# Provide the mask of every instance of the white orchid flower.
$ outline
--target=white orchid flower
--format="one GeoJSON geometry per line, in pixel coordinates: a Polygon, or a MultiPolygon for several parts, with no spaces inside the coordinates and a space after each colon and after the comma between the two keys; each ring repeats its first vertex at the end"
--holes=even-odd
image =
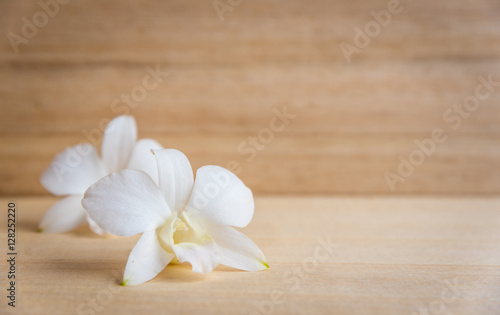
{"type": "Polygon", "coordinates": [[[249,271],[258,271],[269,267],[262,252],[253,241],[231,227],[245,227],[251,221],[254,211],[254,203],[252,193],[237,176],[222,167],[214,166],[205,166],[198,169],[194,182],[192,168],[187,158],[182,152],[171,149],[153,151],[157,161],[159,185],[144,172],[136,170],[124,170],[109,175],[103,178],[88,189],[82,202],[91,219],[108,232],[121,236],[131,236],[139,233],[143,233],[140,239],[131,252],[126,266],[122,285],[136,285],[152,279],[159,273],[173,260],[191,263],[193,271],[203,274],[210,273],[218,264],[249,271]]]}
{"type": "Polygon", "coordinates": [[[137,141],[137,129],[135,119],[131,116],[118,116],[109,123],[104,131],[101,150],[102,158],[98,156],[96,149],[91,144],[80,144],[69,148],[57,155],[50,165],[41,177],[41,183],[45,189],[57,196],[67,196],[54,204],[44,215],[39,225],[39,231],[45,233],[53,233],[69,231],[79,226],[87,221],[94,232],[98,234],[106,234],[93,221],[86,217],[86,213],[81,204],[81,200],[88,187],[107,174],[126,168],[143,170],[157,180],[157,172],[156,161],[151,155],[150,150],[163,148],[159,143],[151,139],[144,139],[137,141]]]}

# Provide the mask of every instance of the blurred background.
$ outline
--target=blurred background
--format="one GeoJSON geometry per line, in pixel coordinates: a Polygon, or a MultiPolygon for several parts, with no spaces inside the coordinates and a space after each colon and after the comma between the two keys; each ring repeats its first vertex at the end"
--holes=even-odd
{"type": "Polygon", "coordinates": [[[55,155],[67,147],[85,141],[99,144],[102,127],[120,113],[136,116],[140,138],[153,137],[167,147],[182,150],[190,159],[194,168],[209,164],[230,167],[256,194],[500,194],[500,2],[493,0],[429,1],[386,0],[344,1],[315,0],[303,1],[288,0],[128,1],[43,0],[41,1],[0,1],[0,153],[1,176],[0,191],[2,195],[48,195],[39,182],[39,177],[55,155]],[[441,130],[440,143],[430,140],[435,129],[441,130]],[[416,142],[429,146],[419,147],[416,142]]]}

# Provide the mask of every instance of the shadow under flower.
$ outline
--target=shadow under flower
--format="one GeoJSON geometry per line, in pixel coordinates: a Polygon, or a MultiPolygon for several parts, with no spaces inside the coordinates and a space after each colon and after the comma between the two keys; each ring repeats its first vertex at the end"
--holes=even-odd
{"type": "Polygon", "coordinates": [[[172,282],[176,283],[195,282],[205,281],[209,275],[203,275],[192,271],[192,266],[188,263],[171,263],[160,273],[158,274],[156,278],[151,281],[158,282],[172,282]]]}

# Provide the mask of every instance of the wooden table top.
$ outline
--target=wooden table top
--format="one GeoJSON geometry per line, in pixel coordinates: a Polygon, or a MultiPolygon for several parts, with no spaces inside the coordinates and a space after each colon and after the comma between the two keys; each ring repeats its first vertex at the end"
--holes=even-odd
{"type": "MultiPolygon", "coordinates": [[[[261,247],[270,265],[268,270],[260,272],[244,272],[221,266],[206,276],[193,273],[188,264],[170,265],[155,279],[142,285],[123,287],[119,286],[128,255],[138,238],[97,237],[86,226],[69,233],[48,235],[36,233],[38,223],[45,210],[57,199],[51,198],[1,198],[2,205],[14,200],[17,204],[18,298],[16,310],[7,307],[5,298],[0,305],[0,310],[9,314],[255,314],[436,314],[443,308],[443,314],[498,314],[500,310],[500,234],[498,230],[500,198],[370,197],[311,197],[269,196],[256,198],[256,211],[253,222],[243,231],[261,247]]],[[[0,243],[6,244],[6,214],[0,217],[0,243]]],[[[5,286],[5,264],[1,264],[2,286],[5,286]]],[[[7,258],[2,250],[2,260],[7,258]]]]}
{"type": "MultiPolygon", "coordinates": [[[[67,147],[86,140],[98,144],[100,123],[123,113],[134,115],[138,123],[139,136],[155,138],[166,147],[176,148],[186,153],[195,168],[209,164],[224,166],[234,159],[241,167],[240,178],[258,194],[385,194],[393,192],[384,176],[384,172],[398,173],[400,157],[407,159],[417,147],[414,141],[428,139],[434,129],[441,128],[448,136],[413,174],[394,187],[398,194],[500,194],[500,182],[499,162],[500,124],[500,6],[498,0],[459,0],[451,2],[428,0],[400,1],[402,11],[391,15],[391,21],[370,39],[369,44],[346,60],[341,48],[343,44],[355,45],[356,29],[366,29],[376,21],[373,12],[388,11],[389,4],[398,0],[273,0],[160,1],[120,0],[95,1],[73,0],[59,7],[59,13],[15,52],[7,36],[0,36],[0,168],[0,195],[42,195],[46,193],[38,179],[55,155],[67,147]],[[246,139],[259,136],[276,116],[275,109],[296,115],[289,124],[257,150],[246,139]],[[122,97],[140,91],[149,68],[169,73],[146,97],[129,105],[122,97]],[[462,106],[467,98],[474,96],[480,80],[490,76],[495,83],[488,96],[461,114],[452,108],[455,104],[462,106]],[[213,4],[221,1],[235,6],[220,19],[213,4]]],[[[41,9],[37,0],[25,1],[0,1],[0,33],[22,35],[23,17],[30,20],[41,9]]]]}

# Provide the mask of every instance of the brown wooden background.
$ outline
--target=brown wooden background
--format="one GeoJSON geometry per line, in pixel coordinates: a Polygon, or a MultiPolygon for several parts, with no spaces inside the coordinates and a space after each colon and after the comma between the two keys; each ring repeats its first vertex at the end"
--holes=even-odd
{"type": "Polygon", "coordinates": [[[479,76],[491,74],[500,82],[500,2],[494,0],[454,1],[402,1],[403,12],[392,17],[392,22],[350,63],[346,62],[338,46],[342,41],[353,43],[354,27],[363,28],[372,18],[369,11],[385,9],[388,1],[338,1],[322,0],[300,1],[244,1],[220,21],[211,1],[74,1],[60,6],[59,12],[26,44],[21,44],[16,55],[7,37],[8,32],[20,34],[24,16],[30,19],[40,8],[35,1],[0,1],[0,170],[0,193],[4,195],[28,195],[47,194],[37,180],[53,157],[67,146],[85,140],[82,131],[96,128],[102,119],[117,116],[110,107],[113,100],[140,84],[148,66],[170,71],[170,76],[130,113],[137,118],[140,137],[154,137],[166,146],[184,150],[195,168],[208,164],[226,165],[229,160],[237,160],[243,168],[239,176],[257,193],[391,193],[384,178],[384,171],[394,171],[398,165],[398,155],[407,156],[415,147],[413,140],[427,138],[435,127],[443,128],[450,136],[404,183],[397,186],[397,193],[450,194],[499,194],[500,187],[500,91],[495,92],[454,132],[441,117],[445,110],[474,92],[479,76]],[[297,117],[249,163],[237,150],[239,144],[269,125],[274,109],[284,107],[297,117]]]}
{"type": "MultiPolygon", "coordinates": [[[[20,35],[24,17],[30,19],[41,9],[36,1],[0,0],[0,205],[16,201],[18,219],[16,248],[19,252],[18,306],[13,310],[1,301],[0,314],[75,314],[82,306],[101,314],[156,313],[257,314],[256,303],[268,302],[274,291],[282,292],[286,301],[265,314],[415,314],[426,308],[431,313],[500,314],[500,234],[500,87],[455,131],[443,118],[443,112],[474,93],[480,76],[489,76],[500,82],[500,0],[400,0],[404,11],[392,17],[391,23],[348,64],[339,47],[340,42],[353,43],[354,29],[374,20],[369,11],[386,9],[389,0],[338,1],[332,0],[244,0],[220,21],[211,0],[128,1],[124,0],[71,0],[15,54],[7,36],[12,32],[20,35]],[[57,153],[86,139],[83,131],[97,129],[101,121],[118,115],[110,108],[113,101],[141,84],[147,68],[158,66],[171,74],[132,111],[138,122],[140,137],[154,137],[166,146],[184,150],[195,168],[208,164],[226,165],[233,159],[241,165],[240,177],[256,194],[256,209],[253,221],[244,231],[265,253],[270,269],[254,273],[240,272],[221,266],[205,277],[192,272],[188,263],[168,267],[153,280],[140,286],[119,287],[127,258],[138,238],[93,237],[87,226],[64,234],[36,234],[41,217],[58,198],[47,196],[38,179],[57,153]],[[442,128],[450,137],[392,194],[384,178],[385,171],[396,171],[399,156],[407,157],[416,147],[413,140],[428,138],[434,128],[442,128]],[[297,117],[248,163],[237,147],[249,137],[256,136],[284,106],[297,117]],[[318,244],[328,238],[336,250],[309,271],[303,266],[315,256],[318,244]],[[460,296],[436,312],[449,281],[456,281],[460,296]],[[95,310],[89,307],[103,293],[114,290],[110,302],[95,310]],[[291,270],[303,270],[297,291],[286,279],[291,270]]],[[[0,216],[0,243],[7,244],[7,215],[0,216]]],[[[9,265],[0,263],[0,277],[7,277],[9,265]]],[[[7,249],[0,251],[0,261],[7,262],[7,249]]]]}

